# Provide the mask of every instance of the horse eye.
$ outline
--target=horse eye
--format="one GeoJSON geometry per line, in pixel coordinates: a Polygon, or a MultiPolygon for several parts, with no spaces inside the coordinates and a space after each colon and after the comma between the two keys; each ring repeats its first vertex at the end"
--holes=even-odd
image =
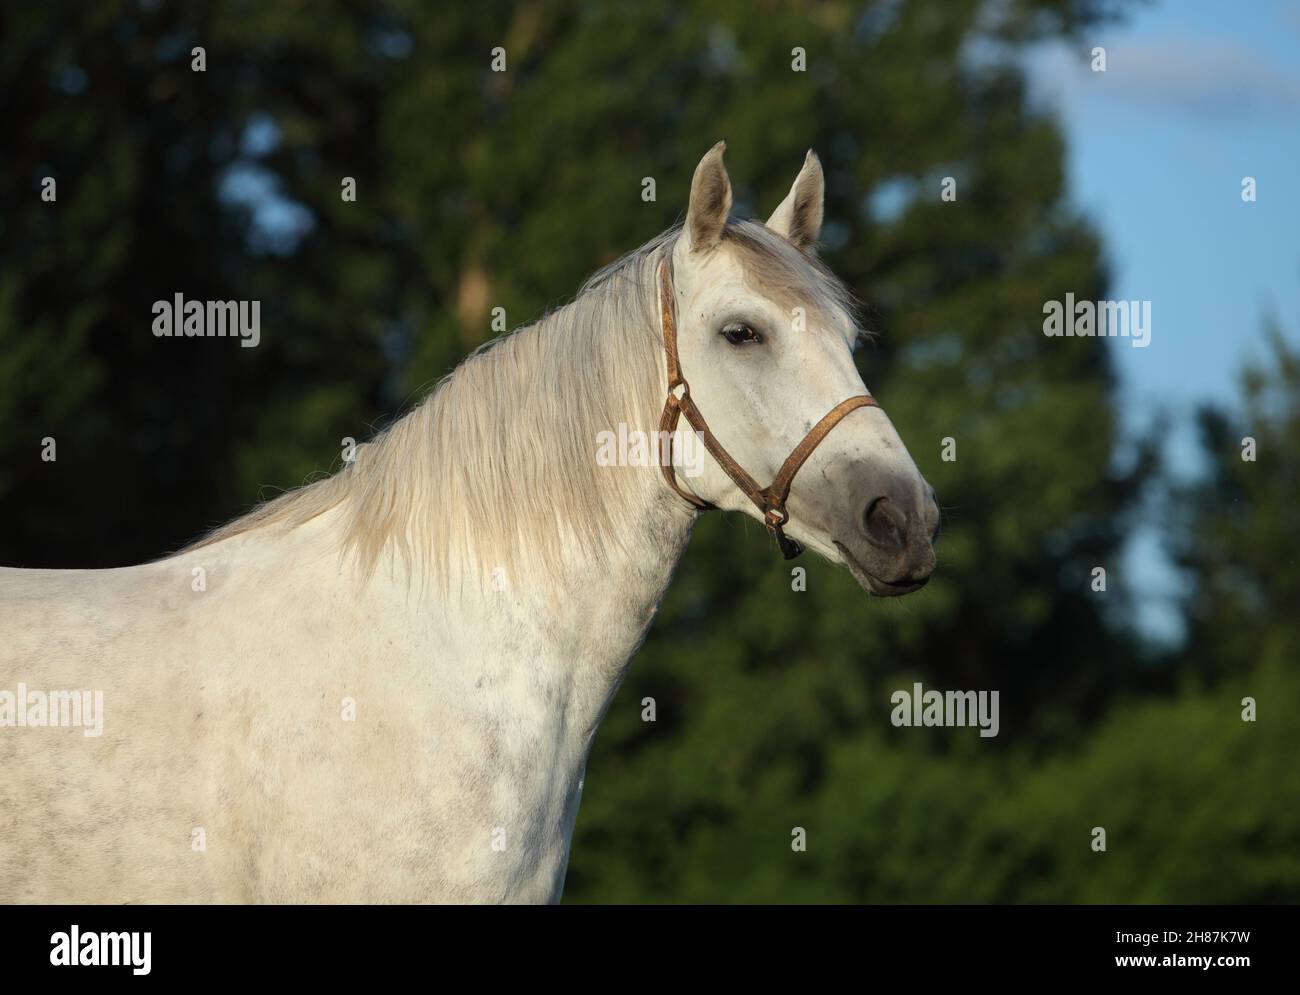
{"type": "Polygon", "coordinates": [[[761,343],[763,341],[761,335],[748,325],[741,323],[732,323],[725,326],[721,333],[731,345],[740,345],[747,342],[761,343]]]}

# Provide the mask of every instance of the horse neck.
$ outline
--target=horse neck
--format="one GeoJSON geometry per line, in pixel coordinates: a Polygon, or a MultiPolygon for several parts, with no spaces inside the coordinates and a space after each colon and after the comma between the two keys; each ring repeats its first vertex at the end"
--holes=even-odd
{"type": "MultiPolygon", "coordinates": [[[[567,669],[572,689],[567,726],[581,730],[589,737],[607,708],[656,613],[688,541],[697,512],[668,487],[658,466],[601,468],[600,472],[624,474],[619,500],[625,506],[601,526],[610,532],[594,544],[603,555],[584,554],[582,542],[567,543],[563,558],[545,571],[508,578],[503,591],[482,583],[486,564],[478,563],[452,587],[472,588],[482,613],[474,623],[495,629],[506,643],[525,646],[527,655],[553,669],[567,669]]],[[[655,364],[653,397],[643,399],[626,411],[627,431],[655,432],[667,386],[663,352],[658,348],[648,357],[641,348],[639,360],[655,364]]],[[[576,493],[571,501],[555,499],[556,527],[562,531],[572,527],[571,508],[585,506],[576,493]]],[[[557,396],[555,404],[538,406],[565,413],[591,407],[592,398],[557,396]]],[[[618,424],[591,426],[583,459],[596,463],[596,430],[618,431],[618,424]]],[[[466,625],[466,616],[451,598],[446,618],[450,625],[466,625]]],[[[553,380],[534,378],[530,389],[540,391],[558,390],[553,380]]],[[[535,410],[526,399],[515,397],[507,411],[535,410]]],[[[635,329],[604,328],[604,333],[631,337],[635,329]]],[[[639,353],[628,346],[627,356],[639,353]]],[[[571,378],[570,387],[583,378],[571,378]]],[[[654,315],[654,304],[645,310],[654,315]]]]}
{"type": "Polygon", "coordinates": [[[552,601],[546,609],[536,602],[537,609],[549,612],[553,627],[547,635],[552,648],[557,648],[573,679],[572,722],[588,742],[617,691],[660,606],[688,542],[697,513],[679,497],[668,491],[660,473],[645,473],[646,491],[637,534],[598,569],[575,567],[561,581],[564,590],[558,606],[552,601]]]}

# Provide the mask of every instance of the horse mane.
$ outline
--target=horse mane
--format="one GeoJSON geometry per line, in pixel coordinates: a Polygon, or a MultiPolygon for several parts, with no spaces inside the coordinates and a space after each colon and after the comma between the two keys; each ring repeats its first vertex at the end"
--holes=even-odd
{"type": "MultiPolygon", "coordinates": [[[[574,554],[598,568],[628,544],[644,514],[635,468],[599,466],[594,457],[597,435],[625,423],[630,430],[654,428],[662,403],[662,347],[656,290],[658,260],[669,259],[681,229],[674,227],[591,275],[573,300],[533,323],[480,346],[442,380],[418,406],[355,451],[355,458],[336,474],[284,493],[211,532],[179,552],[185,553],[261,529],[290,530],[339,507],[343,512],[342,553],[352,552],[368,575],[390,547],[410,571],[418,567],[443,582],[454,564],[485,581],[499,568],[512,585],[522,575],[556,576],[565,558],[574,554]]],[[[747,279],[777,300],[800,303],[817,312],[851,308],[851,294],[819,263],[759,223],[733,220],[722,236],[743,258],[747,279]]]]}

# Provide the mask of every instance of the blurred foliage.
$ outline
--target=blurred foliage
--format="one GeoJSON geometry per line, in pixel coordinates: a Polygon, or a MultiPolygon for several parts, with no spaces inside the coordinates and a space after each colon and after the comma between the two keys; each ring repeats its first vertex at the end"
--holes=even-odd
{"type": "Polygon", "coordinates": [[[1207,408],[1200,413],[1201,440],[1211,466],[1208,475],[1191,486],[1176,486],[1171,496],[1170,518],[1174,523],[1173,552],[1189,576],[1190,589],[1185,612],[1190,629],[1190,641],[1199,647],[1193,659],[1199,670],[1212,676],[1237,671],[1243,661],[1269,656],[1296,659],[1300,652],[1294,616],[1300,611],[1300,499],[1300,446],[1300,355],[1288,347],[1275,321],[1267,324],[1268,350],[1264,363],[1247,366],[1241,377],[1242,411],[1237,414],[1207,408]],[[1293,625],[1277,624],[1291,615],[1293,625]]]}
{"type": "Polygon", "coordinates": [[[515,326],[568,298],[586,275],[679,219],[696,160],[725,137],[738,214],[767,216],[812,146],[827,170],[825,258],[857,291],[881,335],[859,361],[946,509],[939,572],[925,592],[896,603],[870,603],[842,571],[811,561],[802,593],[758,527],[734,517],[704,520],[650,636],[596,741],[573,845],[569,901],[1295,901],[1300,895],[1297,795],[1296,560],[1296,360],[1279,347],[1279,366],[1248,377],[1242,426],[1220,411],[1203,418],[1212,473],[1168,493],[1170,539],[1189,575],[1187,648],[1160,653],[1138,639],[1118,555],[1157,472],[1154,437],[1131,443],[1118,422],[1108,350],[1099,342],[1041,335],[1044,300],[1105,297],[1106,269],[1098,236],[1068,205],[1060,128],[1029,101],[1017,56],[1032,39],[1078,35],[1125,6],[1096,0],[604,3],[159,3],[10,5],[0,16],[0,107],[7,126],[0,209],[0,506],[6,566],[114,566],[152,558],[251,506],[263,485],[289,487],[336,465],[341,441],[383,423],[489,336],[489,308],[502,305],[515,326]],[[261,299],[263,344],[158,340],[149,333],[152,301],[180,292],[193,299],[261,299]],[[1002,734],[892,728],[888,695],[919,680],[929,687],[1001,690],[1002,734]],[[1240,433],[1260,439],[1259,461],[1240,462],[1240,433]],[[1240,721],[1241,696],[1259,698],[1259,723],[1240,721]],[[1093,594],[1089,571],[1107,566],[1111,590],[1093,594]],[[58,463],[38,460],[42,437],[58,438],[58,463]],[[808,853],[790,851],[792,827],[808,829],[808,853]],[[955,205],[937,198],[943,176],[959,183],[955,205]],[[1109,852],[1092,853],[1090,831],[1107,827],[1109,852]],[[491,49],[506,48],[508,72],[490,72],[491,49]],[[40,200],[44,176],[57,178],[58,202],[40,200]],[[342,177],[356,179],[357,203],[340,200],[342,177]],[[657,722],[640,721],[644,696],[657,699],[657,722]],[[206,73],[190,70],[193,46],[206,48],[206,73]],[[793,47],[806,49],[807,73],[791,72],[793,47]],[[657,200],[641,201],[642,178],[657,178],[657,200]],[[939,459],[944,437],[957,440],[957,461],[939,459]]]}

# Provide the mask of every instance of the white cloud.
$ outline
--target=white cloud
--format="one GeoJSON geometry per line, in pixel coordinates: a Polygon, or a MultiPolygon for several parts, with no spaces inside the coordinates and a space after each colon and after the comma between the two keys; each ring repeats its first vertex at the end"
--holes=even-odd
{"type": "Polygon", "coordinates": [[[1168,36],[1134,41],[1119,41],[1106,45],[1106,72],[1094,72],[1089,68],[1089,50],[1079,53],[1056,44],[1035,54],[1030,61],[1035,96],[1058,104],[1068,112],[1083,100],[1111,100],[1200,116],[1240,120],[1247,117],[1293,116],[1300,107],[1300,77],[1235,41],[1168,36]]]}

